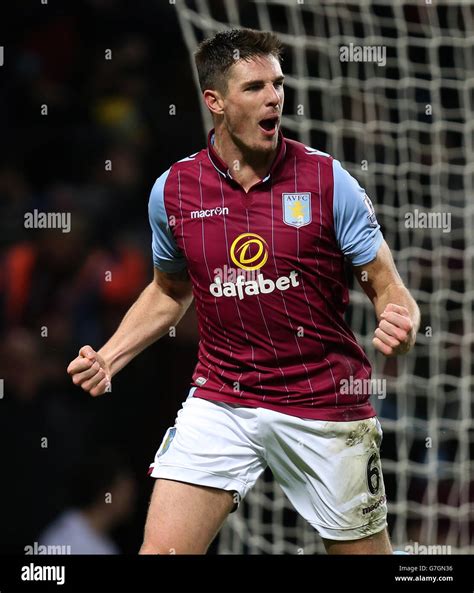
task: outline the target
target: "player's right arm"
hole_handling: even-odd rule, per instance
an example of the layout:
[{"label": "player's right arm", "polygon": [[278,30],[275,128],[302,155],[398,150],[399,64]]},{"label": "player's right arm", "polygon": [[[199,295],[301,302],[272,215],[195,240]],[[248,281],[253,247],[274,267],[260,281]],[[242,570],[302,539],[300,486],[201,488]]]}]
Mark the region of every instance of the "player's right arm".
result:
[{"label": "player's right arm", "polygon": [[165,192],[170,170],[158,178],[152,189],[149,202],[149,218],[152,231],[152,245],[154,268],[154,279],[145,289],[126,314],[117,330],[107,343],[96,353],[91,346],[85,346],[80,349],[78,357],[71,362],[67,369],[74,383],[94,396],[100,395],[107,391],[113,376],[142,351],[169,331],[170,327],[177,325],[192,302],[192,286],[187,269],[187,263],[176,243],[166,209]]},{"label": "player's right arm", "polygon": [[192,286],[186,270],[176,273],[167,273],[154,268],[154,280],[145,288],[137,300],[127,312],[117,330],[105,345],[97,352],[89,345],[80,348],[79,355],[69,365],[67,371],[71,376],[74,384],[80,386],[94,397],[107,392],[113,376],[129,363],[137,355],[161,337],[169,332],[170,327],[177,325],[192,302]]}]

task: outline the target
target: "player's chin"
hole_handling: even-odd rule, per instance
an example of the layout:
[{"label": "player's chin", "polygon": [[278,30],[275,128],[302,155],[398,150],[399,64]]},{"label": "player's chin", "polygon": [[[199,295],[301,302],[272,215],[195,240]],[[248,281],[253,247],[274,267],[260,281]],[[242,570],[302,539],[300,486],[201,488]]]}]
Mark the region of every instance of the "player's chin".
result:
[{"label": "player's chin", "polygon": [[277,130],[274,135],[270,136],[268,134],[264,134],[261,130],[257,138],[255,144],[255,150],[263,152],[269,152],[274,151],[278,144],[278,135]]},{"label": "player's chin", "polygon": [[270,153],[275,150],[276,146],[276,145],[266,143],[268,144],[260,143],[262,144],[257,144],[259,145],[255,147],[255,152],[259,152],[263,154]]}]

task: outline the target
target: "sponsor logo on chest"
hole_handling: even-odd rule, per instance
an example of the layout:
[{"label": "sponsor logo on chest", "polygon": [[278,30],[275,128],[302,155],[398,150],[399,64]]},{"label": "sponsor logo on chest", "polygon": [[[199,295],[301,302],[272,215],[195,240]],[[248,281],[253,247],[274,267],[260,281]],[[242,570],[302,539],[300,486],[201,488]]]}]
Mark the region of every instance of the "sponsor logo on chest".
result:
[{"label": "sponsor logo on chest", "polygon": [[264,277],[260,270],[268,260],[269,247],[266,241],[259,235],[255,233],[242,233],[232,242],[229,255],[233,263],[237,266],[237,270],[227,270],[227,265],[224,271],[217,268],[214,271],[214,282],[209,285],[209,292],[216,297],[237,297],[241,300],[248,296],[271,293],[276,290],[285,291],[292,287],[299,286],[298,274],[297,270],[292,270],[288,276],[280,276],[274,280]]}]

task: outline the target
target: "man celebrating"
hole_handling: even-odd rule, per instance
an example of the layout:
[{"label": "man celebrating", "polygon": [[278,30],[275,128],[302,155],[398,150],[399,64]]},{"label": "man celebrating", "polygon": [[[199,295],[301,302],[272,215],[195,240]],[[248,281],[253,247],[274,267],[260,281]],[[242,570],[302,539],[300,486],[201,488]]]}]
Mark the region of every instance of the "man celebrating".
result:
[{"label": "man celebrating", "polygon": [[280,64],[281,43],[273,33],[244,29],[221,32],[201,44],[195,58],[204,100],[215,121],[206,149],[176,163],[157,180],[151,192],[149,211],[153,237],[154,279],[129,310],[115,334],[98,352],[86,345],[68,368],[74,382],[95,397],[105,392],[113,376],[135,356],[179,322],[195,296],[201,342],[191,388],[173,427],[167,431],[150,470],[156,481],[149,509],[141,553],[205,553],[224,521],[268,466],[296,510],[320,533],[329,554],[392,553],[386,527],[386,501],[379,454],[382,432],[364,385],[371,380],[371,364],[343,318],[349,295],[344,274],[344,258],[349,258],[360,283],[373,304],[379,322],[372,344],[386,356],[406,353],[413,346],[419,323],[419,309],[401,280],[379,228],[370,199],[354,179],[329,155],[283,137],[280,127],[284,96],[284,78]]}]

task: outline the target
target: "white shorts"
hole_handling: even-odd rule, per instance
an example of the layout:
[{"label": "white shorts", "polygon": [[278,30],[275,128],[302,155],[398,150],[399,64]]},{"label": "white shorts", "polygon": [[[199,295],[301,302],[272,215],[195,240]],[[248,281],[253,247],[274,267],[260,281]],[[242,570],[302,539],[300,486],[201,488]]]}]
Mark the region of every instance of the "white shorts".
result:
[{"label": "white shorts", "polygon": [[382,431],[377,417],[349,422],[332,422],[304,419],[263,408],[254,408],[210,401],[192,396],[196,388],[192,388],[187,399],[178,413],[174,427],[169,428],[150,468],[150,476],[235,491],[244,498],[267,466],[297,512],[311,524],[323,538],[335,540],[356,540],[379,532],[386,527],[387,507],[379,453]]}]

